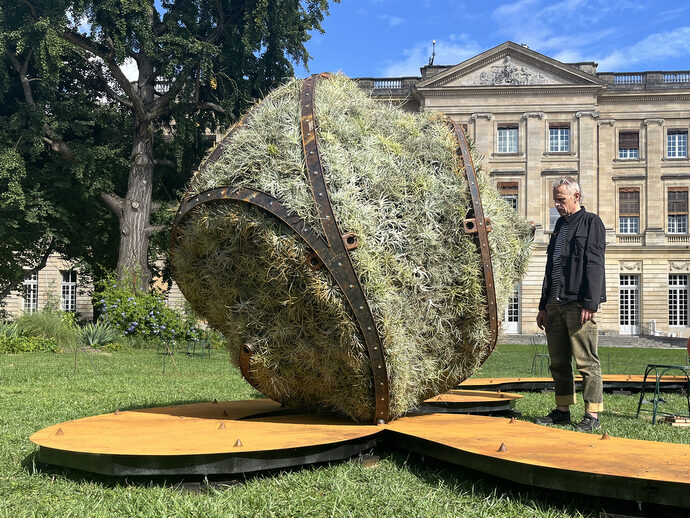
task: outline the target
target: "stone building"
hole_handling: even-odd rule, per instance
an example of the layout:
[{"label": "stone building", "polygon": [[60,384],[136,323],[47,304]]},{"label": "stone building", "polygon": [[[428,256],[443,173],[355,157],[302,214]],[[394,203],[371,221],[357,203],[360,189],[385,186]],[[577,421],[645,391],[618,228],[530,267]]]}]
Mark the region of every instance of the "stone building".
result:
[{"label": "stone building", "polygon": [[690,71],[617,73],[598,73],[596,62],[563,63],[514,43],[507,42],[454,66],[422,66],[420,77],[386,78],[360,78],[360,86],[380,99],[400,103],[405,109],[442,111],[461,123],[483,157],[483,166],[504,196],[536,226],[536,244],[528,272],[517,288],[503,327],[506,333],[536,333],[535,321],[546,259],[546,246],[558,214],[552,204],[552,181],[563,175],[575,176],[582,185],[582,200],[587,210],[600,214],[607,231],[606,269],[608,302],[603,305],[597,318],[604,333],[635,334],[651,332],[689,336],[690,235],[688,231],[688,189],[690,185],[690,162],[688,154],[688,131],[690,127]]},{"label": "stone building", "polygon": [[19,285],[18,289],[12,292],[3,301],[2,309],[9,318],[16,318],[24,312],[31,313],[49,307],[65,311],[73,312],[81,319],[88,320],[93,317],[93,310],[91,296],[93,287],[70,262],[64,260],[57,254],[52,254],[48,259],[45,267],[35,274],[29,276]]}]

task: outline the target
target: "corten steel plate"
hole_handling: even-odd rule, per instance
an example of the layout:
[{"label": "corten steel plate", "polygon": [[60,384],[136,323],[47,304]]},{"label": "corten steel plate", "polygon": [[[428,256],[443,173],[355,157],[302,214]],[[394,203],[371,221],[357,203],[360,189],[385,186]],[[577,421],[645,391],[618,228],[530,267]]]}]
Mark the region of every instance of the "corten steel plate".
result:
[{"label": "corten steel plate", "polygon": [[42,462],[111,475],[140,475],[233,474],[344,459],[383,443],[406,449],[523,484],[593,495],[690,508],[690,446],[613,438],[568,431],[505,418],[442,413],[401,418],[383,425],[357,425],[352,422],[311,415],[295,414],[268,399],[246,401],[184,405],[111,413],[58,424],[37,432],[30,439],[40,447],[38,458]]},{"label": "corten steel plate", "polygon": [[359,425],[344,419],[327,418],[314,415],[298,415],[269,399],[193,404],[115,412],[62,423],[43,429],[29,438],[40,447],[39,461],[109,475],[132,475],[233,474],[294,466],[347,458],[375,446],[375,435],[383,429],[373,425]]},{"label": "corten steel plate", "polygon": [[[483,414],[504,414],[514,411],[516,400],[523,399],[522,395],[503,392],[474,390],[459,390],[455,389],[426,400],[417,407],[416,411],[423,413],[436,413],[441,412]],[[414,410],[409,414],[415,414]]]},{"label": "corten steel plate", "polygon": [[608,437],[565,430],[506,418],[467,415],[433,414],[411,418],[405,417],[387,424],[387,432],[395,432],[394,445],[449,462],[523,484],[589,495],[690,508],[690,445],[663,443]]},{"label": "corten steel plate", "polygon": [[[471,378],[464,381],[459,385],[459,389],[478,390],[505,390],[534,391],[554,388],[554,380],[550,377],[525,377],[523,378]],[[643,375],[602,375],[602,380],[605,391],[620,390],[641,391]],[[687,388],[687,379],[683,376],[664,376],[660,381],[660,390],[665,391],[679,391]],[[575,379],[576,388],[581,389],[582,377],[578,375]],[[646,385],[650,385],[649,378]]]}]

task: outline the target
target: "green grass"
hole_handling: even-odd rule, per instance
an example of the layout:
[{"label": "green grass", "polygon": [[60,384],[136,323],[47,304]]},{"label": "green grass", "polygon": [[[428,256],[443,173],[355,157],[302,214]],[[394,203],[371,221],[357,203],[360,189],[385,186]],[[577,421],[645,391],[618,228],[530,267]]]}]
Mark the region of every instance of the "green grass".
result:
[{"label": "green grass", "polygon": [[[605,501],[525,487],[393,449],[377,451],[382,460],[371,468],[352,461],[249,477],[231,485],[215,485],[201,492],[182,491],[172,486],[180,480],[115,479],[61,468],[35,469],[35,449],[27,438],[35,431],[62,421],[123,409],[191,402],[261,397],[241,377],[224,351],[214,351],[211,358],[175,356],[179,370],[168,360],[165,376],[162,372],[162,357],[149,349],[90,355],[100,375],[96,374],[88,359],[80,352],[75,375],[73,355],[43,353],[0,355],[0,516],[316,516],[361,516],[562,517],[577,516],[598,517]],[[634,419],[637,396],[605,395],[606,412],[602,416],[604,429],[614,436],[687,443],[688,431],[659,424],[653,427],[649,418]],[[602,349],[603,361],[610,351],[612,370],[617,373],[642,373],[647,362],[686,363],[684,350],[611,349]],[[532,352],[529,346],[499,346],[482,369],[482,376],[528,376]],[[553,405],[553,394],[527,393],[517,406],[527,420],[547,412]],[[683,408],[684,396],[668,394],[668,407]],[[192,437],[190,441],[203,441],[203,437]]]}]

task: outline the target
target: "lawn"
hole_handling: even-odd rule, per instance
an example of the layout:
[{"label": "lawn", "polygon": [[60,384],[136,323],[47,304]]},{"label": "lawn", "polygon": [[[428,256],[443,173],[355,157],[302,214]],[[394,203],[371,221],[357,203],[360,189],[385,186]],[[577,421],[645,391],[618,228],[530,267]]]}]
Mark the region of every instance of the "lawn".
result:
[{"label": "lawn", "polygon": [[[179,480],[115,479],[64,469],[36,466],[34,447],[27,438],[35,431],[58,422],[123,409],[202,401],[255,398],[261,395],[244,382],[224,351],[214,351],[210,357],[175,355],[176,366],[168,360],[164,375],[162,357],[151,349],[79,355],[75,374],[72,354],[30,353],[0,355],[0,516],[372,516],[481,516],[598,517],[601,510],[620,505],[599,499],[529,488],[395,450],[376,451],[381,460],[371,468],[353,461],[219,482],[195,491],[179,489]],[[652,426],[649,417],[634,419],[637,396],[605,395],[607,410],[602,416],[603,427],[611,435],[650,440],[689,443],[689,430],[660,424]],[[647,362],[686,363],[685,350],[603,348],[601,352],[604,373],[642,373]],[[532,351],[529,346],[500,345],[481,370],[482,377],[529,376]],[[547,412],[553,405],[553,394],[527,393],[517,406],[527,420]],[[684,395],[667,395],[667,407],[683,408]],[[573,412],[577,418],[583,411],[580,403]],[[203,441],[203,436],[189,439]]]}]

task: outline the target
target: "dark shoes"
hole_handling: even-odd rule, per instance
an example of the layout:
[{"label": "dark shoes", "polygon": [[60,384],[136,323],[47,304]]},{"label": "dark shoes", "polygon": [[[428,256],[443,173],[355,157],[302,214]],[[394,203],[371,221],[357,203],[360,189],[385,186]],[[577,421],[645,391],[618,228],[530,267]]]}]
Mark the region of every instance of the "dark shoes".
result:
[{"label": "dark shoes", "polygon": [[546,416],[535,419],[534,423],[541,425],[571,424],[570,411],[561,411],[557,409],[554,409]]},{"label": "dark shoes", "polygon": [[598,418],[595,417],[588,413],[585,413],[583,419],[574,427],[576,431],[587,432],[595,430],[600,428],[601,426]]},{"label": "dark shoes", "polygon": [[[557,409],[554,409],[546,416],[535,419],[534,423],[541,425],[566,425],[571,424],[570,411],[561,411]],[[574,430],[582,432],[589,432],[600,428],[601,426],[599,419],[586,412],[584,417],[578,424],[574,425]]]}]

